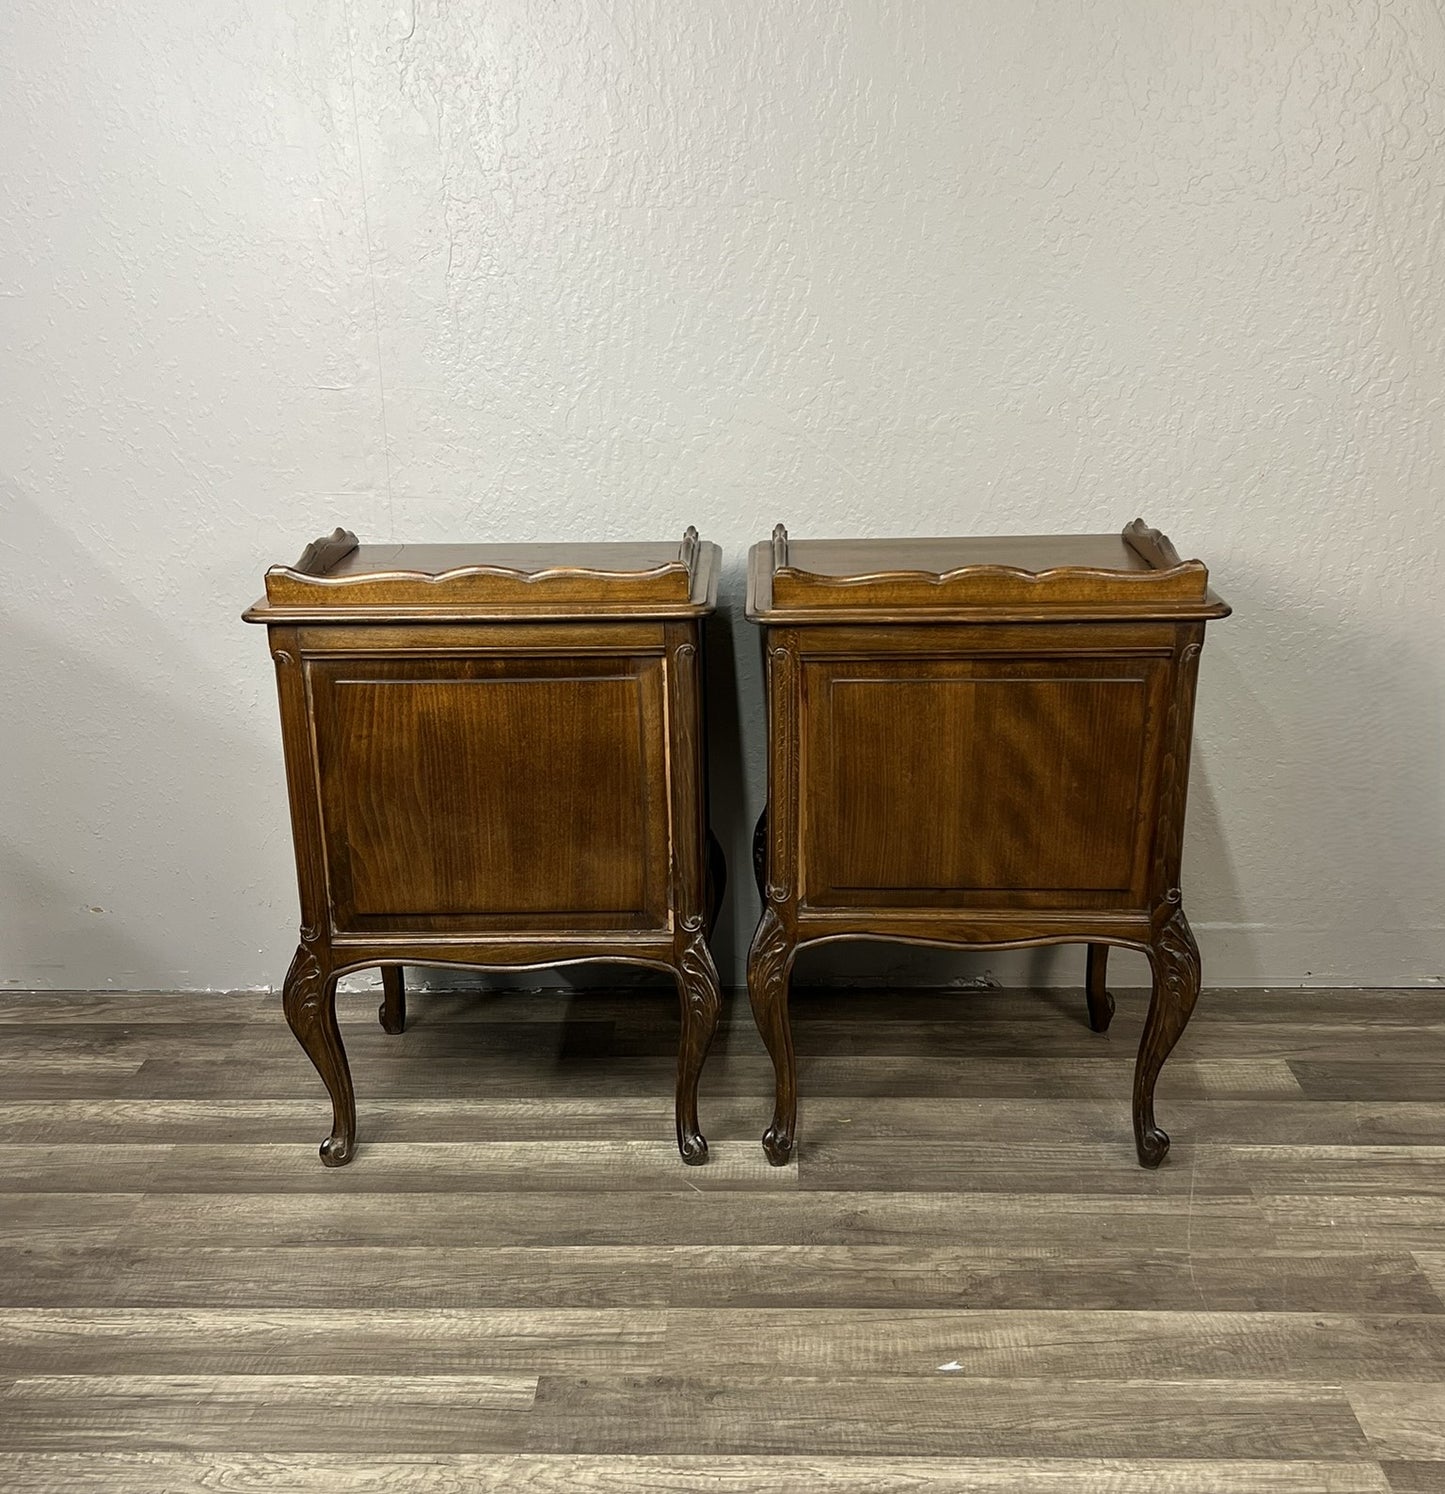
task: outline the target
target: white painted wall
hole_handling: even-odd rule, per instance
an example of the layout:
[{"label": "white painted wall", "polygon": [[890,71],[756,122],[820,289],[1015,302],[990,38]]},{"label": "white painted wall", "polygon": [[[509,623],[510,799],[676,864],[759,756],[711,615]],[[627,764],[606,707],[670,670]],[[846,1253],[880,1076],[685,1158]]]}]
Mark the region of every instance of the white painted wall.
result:
[{"label": "white painted wall", "polygon": [[[0,692],[0,980],[23,987],[248,987],[280,980],[297,921],[271,670],[260,633],[238,622],[266,567],[340,521],[373,538],[654,537],[694,523],[725,547],[737,679],[717,677],[716,795],[741,896],[726,925],[733,979],[753,915],[745,845],[761,793],[758,651],[740,612],[744,547],[784,517],[796,535],[1112,529],[1140,512],[1208,562],[1237,615],[1214,629],[1205,657],[1184,884],[1212,982],[1435,980],[1444,969],[1441,334],[1445,332],[1445,32],[1434,0],[1270,0],[783,4],[749,0],[416,0],[110,0],[106,5],[12,0],[0,10]],[[1081,965],[1013,954],[971,961],[889,953],[861,970],[1079,980]]]}]

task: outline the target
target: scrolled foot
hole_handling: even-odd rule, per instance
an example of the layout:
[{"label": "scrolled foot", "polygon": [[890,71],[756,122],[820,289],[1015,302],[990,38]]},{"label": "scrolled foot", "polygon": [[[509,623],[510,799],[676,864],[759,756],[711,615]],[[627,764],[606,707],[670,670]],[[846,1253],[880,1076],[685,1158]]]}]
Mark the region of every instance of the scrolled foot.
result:
[{"label": "scrolled foot", "polygon": [[340,1167],[348,1164],[352,1160],[355,1150],[353,1138],[333,1136],[327,1138],[321,1145],[319,1151],[321,1162],[328,1167]]},{"label": "scrolled foot", "polygon": [[781,1130],[776,1123],[763,1134],[762,1145],[768,1162],[775,1167],[786,1166],[792,1158],[795,1144],[792,1135]]},{"label": "scrolled foot", "polygon": [[708,1142],[699,1131],[687,1133],[678,1132],[678,1148],[681,1159],[685,1164],[692,1166],[700,1166],[707,1163],[709,1156]]},{"label": "scrolled foot", "polygon": [[1140,1165],[1147,1168],[1158,1168],[1170,1150],[1170,1137],[1156,1125],[1139,1132],[1136,1136],[1137,1153]]}]

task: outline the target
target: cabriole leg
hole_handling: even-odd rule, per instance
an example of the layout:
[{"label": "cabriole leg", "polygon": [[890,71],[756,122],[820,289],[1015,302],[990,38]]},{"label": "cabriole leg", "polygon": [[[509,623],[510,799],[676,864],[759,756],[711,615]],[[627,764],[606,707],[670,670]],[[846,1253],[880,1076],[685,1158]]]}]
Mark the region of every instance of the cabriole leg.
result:
[{"label": "cabriole leg", "polygon": [[389,1034],[396,1035],[404,1032],[406,1021],[406,1002],[403,969],[399,966],[382,966],[383,999],[378,1009],[378,1017],[383,1030]]},{"label": "cabriole leg", "polygon": [[1106,976],[1109,946],[1101,944],[1088,944],[1087,951],[1086,994],[1089,1023],[1092,1030],[1101,1033],[1107,1031],[1115,1011],[1115,1002],[1106,985]]},{"label": "cabriole leg", "polygon": [[336,977],[325,968],[319,946],[304,932],[283,987],[283,1007],[288,1024],[327,1087],[333,1106],[332,1133],[320,1146],[321,1161],[328,1166],[341,1166],[352,1160],[355,1140],[355,1106],[351,1077],[335,1014]]},{"label": "cabriole leg", "polygon": [[698,1087],[701,1070],[717,1029],[721,1007],[720,983],[714,962],[704,938],[699,933],[681,950],[675,970],[680,999],[681,1023],[675,1103],[677,1145],[683,1162],[697,1166],[708,1161],[708,1145],[700,1130],[698,1116]]},{"label": "cabriole leg", "polygon": [[1157,1167],[1168,1152],[1170,1139],[1154,1119],[1154,1090],[1159,1073],[1186,1027],[1200,992],[1201,968],[1197,946],[1182,908],[1177,908],[1156,933],[1149,954],[1153,975],[1152,995],[1136,1063],[1133,1097],[1133,1122],[1140,1165]]},{"label": "cabriole leg", "polygon": [[788,985],[794,946],[786,928],[771,904],[766,904],[750,949],[747,972],[748,990],[755,1021],[775,1068],[775,1108],[771,1125],[764,1135],[762,1145],[770,1163],[778,1167],[786,1164],[793,1153],[795,1142],[797,1097],[795,1058],[788,1011]]}]

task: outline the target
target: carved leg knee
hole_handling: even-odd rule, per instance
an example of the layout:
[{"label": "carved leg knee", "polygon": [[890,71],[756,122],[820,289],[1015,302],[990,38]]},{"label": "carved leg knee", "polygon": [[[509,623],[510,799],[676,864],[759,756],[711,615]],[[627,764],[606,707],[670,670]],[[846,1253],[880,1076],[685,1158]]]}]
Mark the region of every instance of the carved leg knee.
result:
[{"label": "carved leg knee", "polygon": [[698,934],[680,951],[676,972],[681,1008],[681,1025],[675,1103],[677,1145],[683,1162],[696,1166],[708,1161],[708,1145],[700,1130],[698,1116],[698,1086],[703,1063],[715,1035],[721,1010],[720,984],[711,953],[702,935]]},{"label": "carved leg knee", "polygon": [[283,987],[283,1007],[288,1024],[327,1087],[333,1106],[333,1124],[331,1134],[320,1146],[321,1161],[328,1166],[342,1166],[352,1159],[355,1140],[355,1105],[350,1073],[335,1014],[335,978],[323,965],[323,955],[314,935],[305,929]]},{"label": "carved leg knee", "polygon": [[1154,1113],[1154,1089],[1161,1069],[1186,1027],[1199,994],[1202,971],[1197,947],[1182,908],[1178,908],[1156,933],[1150,955],[1153,977],[1152,995],[1136,1063],[1133,1099],[1133,1122],[1140,1165],[1157,1167],[1169,1150],[1170,1138],[1156,1123]]},{"label": "carved leg knee", "polygon": [[770,1164],[784,1166],[794,1152],[796,1124],[796,1065],[788,1011],[788,985],[793,946],[786,929],[771,904],[766,904],[750,949],[747,973],[749,996],[757,1025],[775,1068],[775,1107],[772,1122],[763,1138],[763,1147]]}]

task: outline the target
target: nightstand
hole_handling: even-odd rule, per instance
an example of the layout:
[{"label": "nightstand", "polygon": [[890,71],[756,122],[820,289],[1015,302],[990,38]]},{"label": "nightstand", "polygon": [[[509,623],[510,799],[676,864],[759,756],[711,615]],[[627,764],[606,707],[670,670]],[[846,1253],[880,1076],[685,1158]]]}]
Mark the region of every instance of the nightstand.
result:
[{"label": "nightstand", "polygon": [[1104,978],[1111,945],[1143,951],[1152,965],[1153,992],[1135,1067],[1133,1121],[1140,1164],[1158,1166],[1170,1143],[1154,1116],[1155,1080],[1189,1019],[1200,989],[1200,958],[1183,909],[1179,878],[1197,669],[1207,621],[1228,615],[1199,560],[1182,561],[1166,537],[1137,520],[1121,534],[1013,538],[790,541],[782,525],[750,554],[747,615],[763,628],[768,704],[768,805],[755,837],[755,867],[764,906],[748,961],[749,998],[776,1071],[776,1111],[763,1143],[770,1161],[782,1165],[795,1148],[797,1086],[787,1002],[796,952],[810,945],[861,938],[992,950],[1082,941],[1088,945],[1087,998],[1091,1026],[1106,1029],[1114,1009]]},{"label": "nightstand", "polygon": [[379,966],[384,977],[383,1027],[399,1032],[406,1021],[402,965],[514,970],[607,961],[669,972],[682,997],[676,1090],[676,1139],[684,1161],[699,1164],[708,1154],[697,1120],[697,1079],[720,1014],[718,980],[708,941],[726,873],[708,825],[702,683],[704,619],[715,607],[719,552],[690,529],[680,544],[361,545],[344,530],[311,544],[297,563],[268,571],[265,597],[243,615],[266,625],[276,670],[301,907],[300,943],[284,984],[285,1018],[331,1093],[334,1124],[320,1155],[332,1167],[352,1159],[356,1130],[352,1081],[335,1014],[335,983],[350,972]]}]

